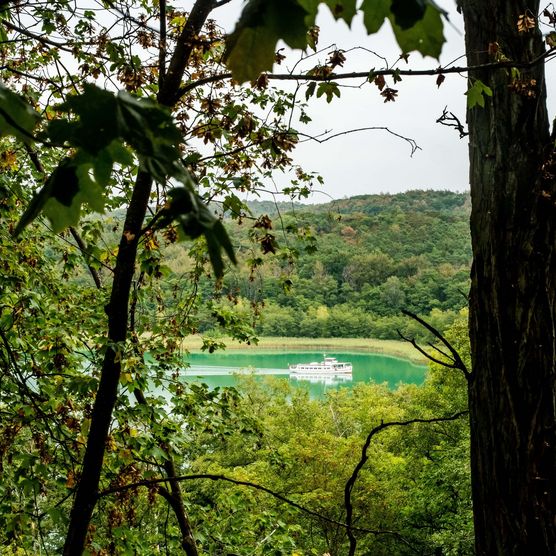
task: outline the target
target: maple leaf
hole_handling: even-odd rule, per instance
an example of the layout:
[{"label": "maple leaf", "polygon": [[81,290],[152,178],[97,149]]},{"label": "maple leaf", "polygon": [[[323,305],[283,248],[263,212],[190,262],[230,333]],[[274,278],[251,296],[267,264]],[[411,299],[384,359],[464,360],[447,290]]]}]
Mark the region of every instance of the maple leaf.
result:
[{"label": "maple leaf", "polygon": [[384,102],[395,101],[398,94],[398,91],[394,89],[388,87],[381,92],[381,96],[385,98]]}]

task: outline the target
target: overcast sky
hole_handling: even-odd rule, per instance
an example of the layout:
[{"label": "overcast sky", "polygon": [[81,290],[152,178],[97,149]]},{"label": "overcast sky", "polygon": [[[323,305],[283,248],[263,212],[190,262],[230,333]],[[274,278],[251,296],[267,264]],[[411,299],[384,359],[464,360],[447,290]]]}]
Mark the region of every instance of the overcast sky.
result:
[{"label": "overcast sky", "polygon": [[[449,74],[440,87],[436,87],[436,77],[408,77],[395,86],[390,79],[387,84],[399,91],[397,101],[385,103],[376,87],[368,84],[360,88],[342,88],[342,97],[327,105],[325,98],[312,98],[308,109],[313,121],[307,129],[299,129],[316,136],[326,131],[334,133],[366,127],[387,127],[393,132],[415,140],[420,149],[412,155],[410,144],[384,131],[363,131],[342,136],[320,144],[312,142],[299,145],[293,158],[307,170],[318,171],[324,178],[323,193],[314,195],[310,202],[317,202],[363,194],[387,192],[393,193],[414,189],[446,189],[461,191],[468,189],[468,164],[467,139],[460,139],[456,130],[438,125],[436,121],[446,106],[465,124],[466,90],[466,75]],[[327,9],[323,8],[317,21],[321,29],[319,47],[334,44],[346,51],[347,61],[342,71],[367,71],[372,68],[383,68],[385,63],[372,54],[371,50],[385,57],[391,65],[398,58],[399,50],[388,23],[375,35],[367,36],[360,15],[355,19],[350,29],[343,21],[335,22]],[[442,66],[457,60],[453,65],[465,65],[462,17],[455,11],[455,2],[443,0],[439,4],[449,12],[451,25],[445,24],[446,41],[440,60]],[[435,60],[413,52],[407,65],[403,62],[396,67],[416,69],[435,68],[440,64]],[[236,19],[240,2],[232,2],[224,20],[229,25]],[[549,113],[554,115],[556,106],[550,97]],[[363,47],[367,49],[348,52],[355,47]],[[547,81],[554,82],[553,70]],[[324,63],[327,57],[323,54],[319,60]]]}]

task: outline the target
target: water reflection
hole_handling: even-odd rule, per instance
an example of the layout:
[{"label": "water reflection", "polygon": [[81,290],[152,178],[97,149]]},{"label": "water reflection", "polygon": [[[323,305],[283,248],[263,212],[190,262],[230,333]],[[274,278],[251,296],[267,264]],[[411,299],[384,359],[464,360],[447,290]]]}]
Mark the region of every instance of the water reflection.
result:
[{"label": "water reflection", "polygon": [[347,383],[353,381],[352,375],[324,375],[312,374],[308,375],[298,374],[290,374],[289,378],[292,381],[308,382],[309,383],[316,384],[333,385]]}]

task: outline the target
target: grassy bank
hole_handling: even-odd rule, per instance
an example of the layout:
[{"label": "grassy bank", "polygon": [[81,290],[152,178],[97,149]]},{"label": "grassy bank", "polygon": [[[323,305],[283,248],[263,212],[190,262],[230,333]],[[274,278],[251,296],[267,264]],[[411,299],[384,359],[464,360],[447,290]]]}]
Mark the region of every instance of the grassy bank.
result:
[{"label": "grassy bank", "polygon": [[[319,351],[352,351],[368,352],[389,355],[406,359],[419,363],[426,363],[425,358],[414,349],[409,343],[401,341],[359,338],[300,338],[278,337],[261,337],[257,345],[248,345],[226,338],[221,339],[229,349],[261,351],[272,350],[305,349]],[[184,348],[191,351],[199,350],[203,344],[200,336],[191,336],[184,339],[183,344]]]}]

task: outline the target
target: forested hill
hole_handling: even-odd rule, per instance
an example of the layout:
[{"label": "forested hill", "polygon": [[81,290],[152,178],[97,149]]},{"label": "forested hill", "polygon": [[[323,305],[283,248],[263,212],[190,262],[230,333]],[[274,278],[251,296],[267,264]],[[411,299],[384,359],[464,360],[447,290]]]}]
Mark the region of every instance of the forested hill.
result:
[{"label": "forested hill", "polygon": [[249,205],[254,214],[265,214],[274,215],[280,212],[300,211],[313,213],[332,212],[343,214],[355,213],[368,214],[377,214],[398,208],[405,212],[438,213],[447,214],[452,213],[469,215],[470,205],[470,198],[469,193],[458,193],[450,191],[420,190],[412,190],[403,193],[395,194],[384,194],[360,195],[347,198],[332,200],[328,203],[318,204],[305,204],[297,202],[251,201]]},{"label": "forested hill", "polygon": [[[467,302],[471,255],[469,235],[469,194],[444,191],[410,191],[402,194],[359,196],[318,205],[308,205],[266,202],[253,202],[250,207],[257,216],[268,214],[274,223],[271,232],[280,244],[300,253],[297,262],[290,264],[287,257],[279,257],[258,267],[255,273],[242,266],[226,278],[225,286],[231,294],[250,299],[263,299],[265,305],[258,331],[265,335],[308,336],[337,336],[395,338],[398,328],[408,331],[408,320],[399,313],[404,308],[426,317],[442,329]],[[232,235],[240,243],[246,232],[232,225]],[[314,241],[305,241],[313,235]]]}]

